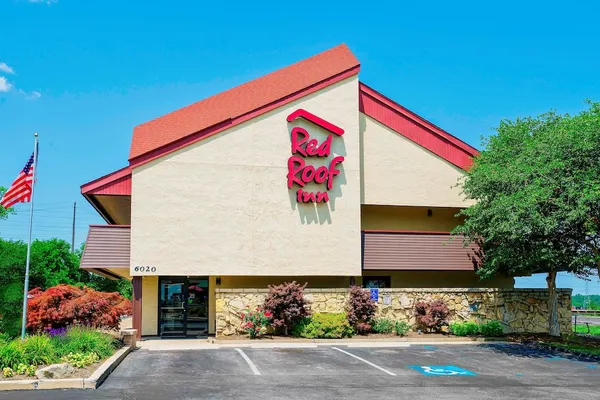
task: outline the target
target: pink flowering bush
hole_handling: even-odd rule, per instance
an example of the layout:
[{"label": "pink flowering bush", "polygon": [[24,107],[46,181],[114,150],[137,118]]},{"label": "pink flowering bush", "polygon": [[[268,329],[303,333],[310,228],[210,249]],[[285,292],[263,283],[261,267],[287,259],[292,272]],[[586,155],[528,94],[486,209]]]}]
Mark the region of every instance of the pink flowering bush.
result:
[{"label": "pink flowering bush", "polygon": [[301,285],[295,281],[277,285],[269,285],[269,291],[261,308],[272,313],[273,317],[271,325],[277,332],[287,336],[294,326],[310,315],[310,311],[308,308],[308,302],[304,297],[304,290],[308,284]]},{"label": "pink flowering bush", "polygon": [[251,312],[249,305],[247,307],[240,316],[242,320],[241,328],[246,332],[247,332],[250,338],[254,339],[261,334],[263,330],[269,325],[273,315],[270,311],[263,311],[258,308]]}]

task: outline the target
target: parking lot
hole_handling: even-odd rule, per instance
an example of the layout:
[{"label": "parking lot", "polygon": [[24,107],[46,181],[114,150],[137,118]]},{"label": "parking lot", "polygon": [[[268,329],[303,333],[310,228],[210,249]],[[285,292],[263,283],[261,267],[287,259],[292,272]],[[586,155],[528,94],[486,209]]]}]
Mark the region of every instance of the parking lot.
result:
[{"label": "parking lot", "polygon": [[225,399],[242,398],[275,399],[382,399],[511,399],[525,397],[532,399],[562,399],[597,398],[600,388],[600,364],[588,359],[545,351],[514,344],[440,345],[423,345],[413,344],[409,347],[374,347],[318,346],[303,348],[226,348],[206,350],[171,351],[157,351],[139,350],[129,355],[97,391],[47,391],[2,393],[3,399]]}]

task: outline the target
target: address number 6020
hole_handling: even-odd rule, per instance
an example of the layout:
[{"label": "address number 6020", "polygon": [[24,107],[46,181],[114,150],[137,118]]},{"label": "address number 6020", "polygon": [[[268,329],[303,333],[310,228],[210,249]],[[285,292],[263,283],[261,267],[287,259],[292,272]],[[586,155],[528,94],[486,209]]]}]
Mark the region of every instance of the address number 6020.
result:
[{"label": "address number 6020", "polygon": [[144,266],[135,266],[134,268],[134,272],[156,272],[156,267]]}]

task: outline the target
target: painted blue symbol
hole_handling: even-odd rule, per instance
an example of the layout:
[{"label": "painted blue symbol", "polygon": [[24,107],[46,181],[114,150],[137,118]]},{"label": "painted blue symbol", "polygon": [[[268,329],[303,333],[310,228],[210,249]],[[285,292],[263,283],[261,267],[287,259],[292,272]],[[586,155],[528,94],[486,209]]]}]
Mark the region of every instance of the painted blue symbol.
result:
[{"label": "painted blue symbol", "polygon": [[549,357],[546,359],[552,361],[561,360],[565,360],[565,358],[560,356],[555,356],[551,357]]},{"label": "painted blue symbol", "polygon": [[595,365],[588,365],[587,368],[592,369],[596,369],[599,368]]},{"label": "painted blue symbol", "polygon": [[370,296],[371,300],[375,301],[377,302],[379,297],[378,288],[371,288],[370,291]]},{"label": "painted blue symbol", "polygon": [[412,365],[408,367],[413,369],[427,376],[477,376],[477,373],[455,366],[450,365],[442,366],[422,366]]},{"label": "painted blue symbol", "polygon": [[436,347],[427,345],[424,345],[423,348],[429,350],[436,350]]},{"label": "painted blue symbol", "polygon": [[517,373],[516,376],[522,376],[525,375],[521,373]]}]

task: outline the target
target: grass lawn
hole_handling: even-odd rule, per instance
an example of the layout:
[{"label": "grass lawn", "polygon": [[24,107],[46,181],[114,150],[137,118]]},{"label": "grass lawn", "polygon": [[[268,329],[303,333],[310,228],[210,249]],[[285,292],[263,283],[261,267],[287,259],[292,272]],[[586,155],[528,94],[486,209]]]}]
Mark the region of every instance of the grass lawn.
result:
[{"label": "grass lawn", "polygon": [[[600,336],[600,325],[590,325],[590,329],[589,334],[597,336]],[[587,334],[588,330],[587,326],[578,324],[577,327],[576,332],[579,333]]]},{"label": "grass lawn", "polygon": [[566,350],[581,352],[591,355],[600,356],[600,348],[596,347],[592,347],[582,344],[562,343],[552,342],[548,343],[556,347],[565,349]]}]

